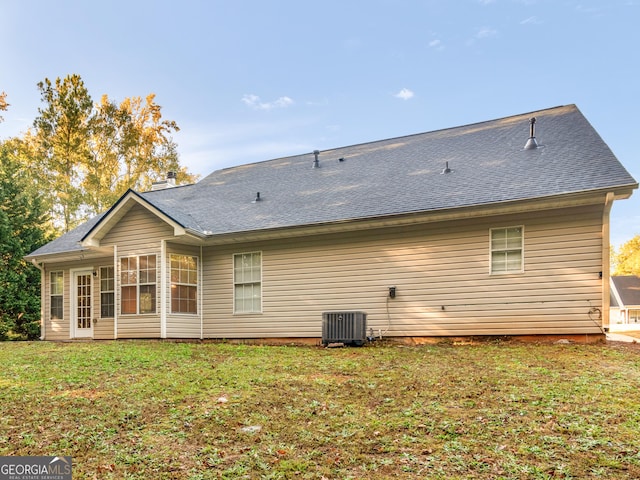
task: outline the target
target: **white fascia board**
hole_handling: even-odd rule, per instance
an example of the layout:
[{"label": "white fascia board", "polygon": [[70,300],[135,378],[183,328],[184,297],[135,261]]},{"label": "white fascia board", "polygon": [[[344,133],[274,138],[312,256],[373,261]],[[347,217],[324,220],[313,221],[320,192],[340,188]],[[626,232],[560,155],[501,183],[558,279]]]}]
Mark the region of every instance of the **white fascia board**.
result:
[{"label": "white fascia board", "polygon": [[[143,207],[174,229],[174,236],[183,236],[187,234],[188,230],[152,204],[146,201],[139,195],[132,191],[128,191],[112,208],[80,243],[81,247],[100,247],[100,242],[112,227],[119,222],[134,205],[137,204]],[[193,233],[190,229],[188,233]]]}]

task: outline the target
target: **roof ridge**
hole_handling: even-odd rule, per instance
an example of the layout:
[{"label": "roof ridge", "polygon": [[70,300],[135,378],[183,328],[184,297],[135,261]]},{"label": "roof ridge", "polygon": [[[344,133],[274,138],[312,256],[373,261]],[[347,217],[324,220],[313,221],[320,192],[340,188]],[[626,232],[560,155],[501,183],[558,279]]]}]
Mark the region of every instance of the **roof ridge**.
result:
[{"label": "roof ridge", "polygon": [[[528,116],[562,108],[572,107],[579,111],[575,103],[574,104],[560,105],[518,114],[514,114],[482,121],[473,122],[461,125],[441,128],[433,130],[402,135],[381,139],[356,143],[348,145],[322,149],[317,149],[320,153],[360,147],[366,145],[373,145],[396,140],[407,139],[413,137],[467,128],[478,125],[501,121],[512,118]],[[223,172],[243,167],[247,167],[271,162],[280,161],[302,157],[306,155],[313,155],[313,151],[306,152],[247,163],[243,163],[215,170],[205,176],[205,178],[216,173]]]}]

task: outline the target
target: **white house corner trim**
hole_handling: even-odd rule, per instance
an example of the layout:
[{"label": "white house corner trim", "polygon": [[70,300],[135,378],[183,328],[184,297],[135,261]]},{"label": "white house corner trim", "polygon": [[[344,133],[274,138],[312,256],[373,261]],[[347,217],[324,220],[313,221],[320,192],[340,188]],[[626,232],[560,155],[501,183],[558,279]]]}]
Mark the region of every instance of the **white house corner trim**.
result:
[{"label": "white house corner trim", "polygon": [[166,240],[162,239],[161,242],[161,252],[160,273],[161,277],[160,286],[160,322],[161,338],[167,338],[167,253]]},{"label": "white house corner trim", "polygon": [[198,279],[199,283],[198,294],[198,309],[200,316],[200,339],[202,340],[204,337],[204,324],[203,301],[204,290],[203,271],[203,248],[200,244],[200,255],[198,265]]},{"label": "white house corner trim", "polygon": [[114,330],[113,335],[116,340],[118,337],[118,321],[119,301],[120,281],[120,277],[118,257],[117,245],[114,245],[113,251],[114,275]]},{"label": "white house corner trim", "polygon": [[604,204],[602,222],[602,307],[602,327],[608,329],[610,325],[610,249],[610,213],[615,196],[614,192],[607,192]]},{"label": "white house corner trim", "polygon": [[40,340],[46,340],[46,320],[45,315],[46,283],[46,277],[44,263],[40,266],[34,262],[34,264],[40,271],[41,279],[40,298],[40,323],[41,329],[40,336]]}]

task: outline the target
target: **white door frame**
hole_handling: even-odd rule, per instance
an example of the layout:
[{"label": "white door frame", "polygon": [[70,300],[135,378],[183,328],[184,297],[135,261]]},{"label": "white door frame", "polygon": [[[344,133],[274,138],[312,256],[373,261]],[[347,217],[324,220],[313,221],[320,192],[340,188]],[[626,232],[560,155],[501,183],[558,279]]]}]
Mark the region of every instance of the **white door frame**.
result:
[{"label": "white door frame", "polygon": [[[94,309],[93,302],[93,291],[94,285],[92,268],[84,268],[80,269],[74,269],[70,270],[71,283],[70,308],[70,318],[71,326],[70,330],[72,338],[93,338],[93,330],[94,318],[93,313]],[[90,328],[78,328],[78,277],[83,275],[88,276],[90,284],[89,287],[89,316]]]}]

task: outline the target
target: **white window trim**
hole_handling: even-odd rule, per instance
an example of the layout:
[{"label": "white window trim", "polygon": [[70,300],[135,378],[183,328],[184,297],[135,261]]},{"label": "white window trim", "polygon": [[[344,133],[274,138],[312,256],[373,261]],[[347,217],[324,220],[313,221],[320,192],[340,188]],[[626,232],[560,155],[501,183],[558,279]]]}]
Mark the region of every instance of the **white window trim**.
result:
[{"label": "white window trim", "polygon": [[[113,319],[115,315],[117,309],[116,300],[116,295],[115,293],[117,288],[116,279],[116,268],[110,265],[104,265],[98,267],[99,276],[97,280],[98,285],[97,285],[100,298],[99,309],[100,314],[100,318]],[[103,306],[102,301],[102,293],[113,293],[113,316],[103,317],[102,314],[102,310]],[[102,290],[103,269],[107,269],[112,267],[113,271],[113,290]]]},{"label": "white window trim", "polygon": [[[499,227],[494,227],[489,229],[489,271],[490,275],[507,275],[520,274],[524,273],[525,253],[524,243],[525,233],[525,229],[524,225],[509,225],[511,226]],[[521,228],[521,264],[519,270],[512,270],[501,272],[494,272],[492,267],[493,265],[493,255],[494,251],[492,241],[492,232],[495,230],[507,230],[514,228]],[[495,250],[498,251],[504,251],[502,250]]]},{"label": "white window trim", "polygon": [[[120,313],[118,314],[125,317],[132,316],[149,316],[158,315],[158,307],[159,303],[158,294],[158,285],[159,255],[155,253],[147,253],[149,254],[127,255],[119,257],[118,262],[118,267],[117,274],[115,271],[113,275],[118,275],[117,280],[118,290],[121,293],[123,287],[130,287],[135,285],[133,284],[123,284],[121,275],[122,273],[122,259],[129,258],[137,258],[136,267],[137,271],[135,288],[136,286],[136,313],[122,313],[122,304],[120,303],[116,305],[116,310]],[[156,256],[155,279],[154,283],[140,283],[140,257],[149,257],[152,256]],[[154,285],[156,293],[155,298],[155,311],[142,313],[140,311],[140,286]],[[120,294],[119,299],[123,298]]]},{"label": "white window trim", "polygon": [[[168,310],[170,315],[175,316],[181,316],[192,317],[200,315],[200,310],[201,306],[199,301],[200,293],[200,257],[192,254],[170,253],[169,256],[169,268],[168,266],[169,274],[169,305]],[[173,256],[182,257],[191,257],[196,259],[196,284],[191,284],[171,281],[171,272],[172,274],[171,262]],[[172,312],[173,300],[173,295],[171,287],[175,283],[176,285],[189,286],[196,286],[196,312],[192,313],[186,312]]]},{"label": "white window trim", "polygon": [[[233,271],[233,295],[232,299],[233,309],[233,315],[249,315],[262,314],[263,312],[263,251],[251,251],[249,252],[244,252],[236,253],[232,254],[232,259],[231,263]],[[238,255],[249,255],[260,254],[260,293],[260,307],[259,311],[241,312],[236,312],[235,291],[237,285],[235,275],[235,257]],[[246,282],[249,283],[256,283],[254,282]]]},{"label": "white window trim", "polygon": [[[56,318],[56,321],[64,321],[65,318],[64,299],[65,279],[64,270],[53,270],[49,272],[49,307],[48,316],[50,321],[53,321],[53,316],[51,315],[52,305],[52,297],[62,297],[62,318]],[[59,294],[53,294],[52,275],[54,274],[62,274],[62,292]]]}]

